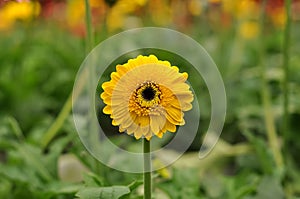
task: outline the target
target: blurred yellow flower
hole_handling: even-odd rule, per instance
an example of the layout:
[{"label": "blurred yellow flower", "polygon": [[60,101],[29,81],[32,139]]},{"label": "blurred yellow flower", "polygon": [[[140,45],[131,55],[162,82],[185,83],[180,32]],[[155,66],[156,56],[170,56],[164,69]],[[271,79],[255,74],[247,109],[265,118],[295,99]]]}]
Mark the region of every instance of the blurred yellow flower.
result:
[{"label": "blurred yellow flower", "polygon": [[251,39],[257,37],[259,33],[259,26],[258,22],[254,21],[246,21],[242,23],[241,23],[238,30],[240,35],[242,35],[240,36],[246,39]]},{"label": "blurred yellow flower", "polygon": [[[260,17],[260,12],[263,1],[261,0],[219,0],[223,2],[222,3],[224,11],[231,14],[233,16],[242,21],[246,19],[250,20],[257,19]],[[275,26],[280,27],[284,27],[286,19],[286,15],[284,7],[284,1],[282,0],[267,0],[265,10],[266,15]],[[249,25],[245,24],[241,28],[248,26]]]},{"label": "blurred yellow flower", "polygon": [[68,1],[66,12],[67,21],[70,26],[74,26],[80,24],[78,23],[83,23],[85,18],[85,5],[83,0],[71,0],[73,1]]},{"label": "blurred yellow flower", "polygon": [[273,10],[275,11],[271,13],[270,16],[271,19],[274,25],[278,27],[282,28],[284,27],[286,22],[286,18],[287,18],[285,10],[282,8],[278,8]]},{"label": "blurred yellow flower", "polygon": [[[71,0],[73,1],[68,1],[66,13],[66,16],[68,24],[72,27],[77,26],[81,24],[84,24],[85,20],[85,4],[84,0]],[[98,11],[105,12],[101,10],[101,9],[105,10],[106,6],[104,0],[90,0],[89,2],[91,8],[93,12],[95,8]]]},{"label": "blurred yellow flower", "polygon": [[[85,25],[86,16],[85,9],[86,11],[85,5],[85,1],[83,0],[68,0],[66,4],[65,14],[59,19],[63,18],[68,27],[72,30],[72,32],[80,36],[84,37],[86,34],[86,23]],[[89,0],[90,7],[92,16],[92,24],[95,29],[102,25],[105,19],[105,17],[108,7],[105,2],[105,0]]]},{"label": "blurred yellow flower", "polygon": [[222,2],[222,0],[208,0],[209,3],[214,4],[218,4]]},{"label": "blurred yellow flower", "polygon": [[225,12],[231,13],[234,16],[240,18],[257,18],[259,15],[259,6],[255,1],[251,0],[222,0],[222,6]]},{"label": "blurred yellow flower", "polygon": [[106,20],[108,31],[111,32],[124,27],[127,16],[137,10],[139,8],[145,5],[147,1],[148,0],[120,0],[116,2],[110,10],[107,16],[107,22]]},{"label": "blurred yellow flower", "polygon": [[10,1],[6,3],[5,3],[3,7],[0,10],[0,30],[7,29],[11,28],[14,24],[16,21],[20,20],[27,21],[40,14],[40,5],[38,2],[26,1],[14,2],[16,1]]},{"label": "blurred yellow flower", "polygon": [[102,84],[103,92],[101,97],[106,105],[103,110],[104,114],[109,114],[112,119],[112,124],[119,127],[120,132],[126,131],[128,135],[133,134],[136,139],[144,137],[149,141],[154,134],[161,139],[165,131],[176,132],[176,125],[183,125],[185,124],[183,111],[189,111],[192,107],[193,95],[189,88],[190,88],[186,81],[188,77],[187,73],[179,73],[179,69],[175,66],[173,66],[167,61],[159,61],[156,56],[152,55],[148,56],[140,56],[136,58],[128,60],[125,64],[116,66],[116,72],[111,73],[111,80]]},{"label": "blurred yellow flower", "polygon": [[246,18],[258,18],[259,16],[260,8],[258,4],[252,0],[239,0],[236,6],[236,15],[237,17]]},{"label": "blurred yellow flower", "polygon": [[152,19],[155,24],[161,26],[165,26],[171,23],[172,19],[172,10],[171,6],[169,2],[165,0],[150,0],[149,3],[149,8],[150,14]]},{"label": "blurred yellow flower", "polygon": [[166,167],[164,167],[164,165],[162,161],[158,159],[154,159],[153,163],[153,167],[156,168],[160,168],[162,169],[158,169],[157,172],[162,178],[167,179],[171,179],[172,175],[172,173],[170,169]]},{"label": "blurred yellow flower", "polygon": [[203,6],[201,2],[202,1],[196,0],[190,0],[188,3],[188,8],[190,13],[195,16],[200,16],[202,12],[202,6]]}]

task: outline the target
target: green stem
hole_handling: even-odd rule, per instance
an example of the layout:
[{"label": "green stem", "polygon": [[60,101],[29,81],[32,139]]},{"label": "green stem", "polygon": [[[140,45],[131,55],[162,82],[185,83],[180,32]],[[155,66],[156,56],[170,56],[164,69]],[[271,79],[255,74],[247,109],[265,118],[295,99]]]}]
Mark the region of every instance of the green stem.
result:
[{"label": "green stem", "polygon": [[85,20],[87,35],[86,39],[87,49],[88,53],[93,48],[94,44],[94,38],[92,24],[92,18],[90,5],[89,0],[85,0]]},{"label": "green stem", "polygon": [[[91,51],[94,46],[94,38],[92,22],[92,18],[91,11],[90,2],[89,0],[85,0],[85,20],[87,37],[86,38],[86,49],[88,54]],[[90,98],[90,106],[94,105],[94,101],[95,91],[93,87],[95,83],[95,79],[94,77],[95,73],[95,69],[94,64],[92,64],[88,66],[88,80],[89,78],[88,85],[88,91]],[[96,133],[97,131],[97,126],[95,126],[97,122],[92,122],[95,116],[93,111],[94,109],[93,107],[89,107],[89,119],[91,123],[88,130],[90,132]],[[101,173],[101,167],[98,160],[94,158],[94,170],[98,172],[96,173]],[[96,58],[94,56],[89,59],[93,59]],[[94,60],[91,62],[95,64]],[[93,136],[91,136],[91,139],[93,139]]]},{"label": "green stem", "polygon": [[[89,0],[85,0],[85,6],[86,20],[86,24],[87,38],[86,36],[87,42],[86,40],[87,46],[87,50],[88,52],[91,51],[94,45],[94,37],[92,27],[92,21],[91,10]],[[90,105],[93,106],[94,100],[95,91],[93,87],[95,79],[94,77],[95,73],[94,69],[94,64],[88,65],[89,73],[89,79],[88,84],[90,99]],[[94,112],[92,111],[90,111],[94,109],[91,107],[90,109],[89,116],[91,121],[94,117]],[[91,125],[91,129],[88,129],[92,132],[96,132],[96,127],[92,126]],[[90,58],[92,59],[94,59],[94,55],[93,57]],[[92,62],[93,63],[94,63],[94,60]]]},{"label": "green stem", "polygon": [[61,111],[55,120],[50,127],[46,132],[43,137],[41,145],[44,150],[56,135],[64,123],[64,122],[68,116],[72,107],[72,93],[71,93],[68,98],[63,107]]},{"label": "green stem", "polygon": [[143,141],[143,146],[144,164],[144,199],[151,199],[151,191],[152,187],[151,182],[151,162],[150,145],[150,141],[144,138]]},{"label": "green stem", "polygon": [[276,130],[273,113],[272,112],[271,100],[270,93],[268,87],[268,82],[266,76],[266,69],[267,69],[265,61],[265,57],[264,36],[263,36],[265,24],[264,25],[265,19],[265,12],[266,0],[264,0],[262,4],[263,4],[261,8],[261,22],[260,27],[261,33],[259,43],[260,43],[259,52],[260,58],[261,72],[262,86],[261,93],[264,112],[264,116],[268,140],[277,168],[281,169],[282,171],[283,164],[283,160],[279,143],[279,139],[277,135]]},{"label": "green stem", "polygon": [[289,59],[290,39],[291,19],[291,0],[285,0],[285,4],[286,16],[287,16],[286,20],[284,36],[283,53],[283,68],[284,72],[283,85],[283,135],[285,143],[285,149],[288,145],[287,143],[289,139],[289,112],[288,114],[289,97],[288,93],[289,93],[288,83],[289,79]]},{"label": "green stem", "polygon": [[[59,114],[48,130],[47,130],[42,139],[41,144],[42,148],[45,149],[54,137],[58,134],[66,119],[69,115],[71,111],[72,107],[72,99],[74,104],[77,98],[77,97],[82,90],[83,85],[80,90],[73,97],[72,92],[71,93],[68,98],[64,105]],[[94,38],[92,29],[91,12],[90,7],[89,0],[85,0],[86,18],[86,22],[87,40],[86,38],[87,52],[88,52],[93,49],[94,43]],[[84,72],[79,81],[83,83],[81,84],[84,85],[86,81],[87,77],[86,73]],[[94,68],[90,67],[89,66],[90,69],[89,73],[91,78],[94,73]]]}]

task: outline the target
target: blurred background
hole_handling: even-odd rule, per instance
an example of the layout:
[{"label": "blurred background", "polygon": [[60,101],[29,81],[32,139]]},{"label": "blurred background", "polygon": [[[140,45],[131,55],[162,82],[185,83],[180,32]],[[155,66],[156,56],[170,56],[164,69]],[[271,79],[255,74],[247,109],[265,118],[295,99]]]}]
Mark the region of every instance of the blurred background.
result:
[{"label": "blurred background", "polygon": [[[187,152],[174,164],[168,168],[157,171],[153,180],[155,184],[154,192],[155,198],[192,198],[236,198],[263,199],[300,198],[300,72],[300,0],[91,0],[87,1],[81,0],[0,0],[0,180],[0,198],[60,198],[98,198],[93,193],[119,193],[112,198],[142,198],[141,175],[118,172],[101,164],[88,153],[80,142],[73,123],[71,112],[71,93],[77,71],[91,48],[108,37],[127,29],[151,26],[170,28],[185,33],[201,44],[208,52],[218,67],[224,81],[227,97],[227,115],[221,138],[210,155],[199,161],[198,151],[210,120],[210,98],[205,84],[196,78],[190,80],[193,86],[202,92],[197,93],[201,114],[199,133],[195,141]],[[130,150],[140,147],[140,143],[120,136],[112,136],[113,141]],[[159,51],[154,51],[144,53],[156,53],[159,58],[167,59],[174,65],[188,64],[181,60],[176,60],[172,54]],[[86,9],[86,2],[89,2],[91,19],[89,24]],[[106,118],[104,125],[111,130],[110,121]],[[162,164],[158,156],[154,161],[154,166]],[[121,189],[116,190],[112,185],[120,185]],[[109,79],[109,70],[104,78]],[[166,156],[176,152],[166,152]],[[125,160],[125,164],[135,164]]]}]

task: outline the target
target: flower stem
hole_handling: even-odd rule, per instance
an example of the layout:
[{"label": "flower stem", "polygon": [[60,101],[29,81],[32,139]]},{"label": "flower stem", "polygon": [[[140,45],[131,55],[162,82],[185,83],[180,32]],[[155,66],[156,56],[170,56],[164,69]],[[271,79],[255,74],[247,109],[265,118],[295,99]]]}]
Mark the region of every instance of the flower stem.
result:
[{"label": "flower stem", "polygon": [[260,57],[261,73],[262,86],[261,93],[264,112],[264,117],[266,128],[267,136],[270,148],[272,153],[274,157],[275,163],[277,167],[280,171],[282,171],[283,165],[283,158],[281,152],[278,135],[277,136],[276,130],[272,108],[272,103],[270,94],[268,86],[268,81],[265,73],[266,73],[267,68],[265,60],[266,58],[264,42],[264,31],[265,23],[264,25],[265,19],[265,14],[266,0],[262,0],[261,15],[261,21],[260,25],[261,33],[259,39],[259,53]]},{"label": "flower stem", "polygon": [[[45,149],[54,137],[58,134],[66,119],[69,115],[71,111],[72,107],[72,99],[74,104],[75,100],[76,102],[77,97],[82,90],[82,89],[79,90],[77,94],[73,95],[73,93],[71,92],[61,110],[59,114],[48,130],[45,133],[41,142],[41,146],[44,150]],[[87,36],[86,40],[87,50],[87,54],[93,48],[94,44],[94,39],[92,25],[91,12],[89,2],[89,0],[85,0],[86,18],[86,26]],[[87,75],[84,73],[85,74],[80,77],[80,83],[81,81],[83,86],[87,78]],[[90,72],[92,75],[93,73],[92,68]]]},{"label": "flower stem", "polygon": [[289,116],[288,112],[289,98],[289,94],[288,96],[289,90],[288,86],[289,74],[289,57],[290,39],[291,19],[291,0],[285,0],[285,4],[286,16],[287,16],[286,20],[284,36],[283,53],[283,67],[284,71],[283,86],[283,132],[283,137],[285,142],[284,144],[285,149],[286,149],[288,145],[287,145],[289,138]]},{"label": "flower stem", "polygon": [[87,48],[87,52],[89,52],[94,46],[94,36],[93,31],[92,20],[91,9],[89,0],[85,0],[85,20],[87,36],[86,39]]},{"label": "flower stem", "polygon": [[44,150],[46,148],[51,141],[57,134],[63,125],[67,117],[68,117],[72,107],[72,92],[68,97],[68,98],[64,105],[59,114],[56,118],[55,120],[50,127],[45,133],[42,140],[41,141],[41,146]]},{"label": "flower stem", "polygon": [[151,178],[151,162],[150,145],[150,141],[144,138],[143,141],[143,146],[144,164],[144,199],[151,199],[151,191],[152,187]]}]

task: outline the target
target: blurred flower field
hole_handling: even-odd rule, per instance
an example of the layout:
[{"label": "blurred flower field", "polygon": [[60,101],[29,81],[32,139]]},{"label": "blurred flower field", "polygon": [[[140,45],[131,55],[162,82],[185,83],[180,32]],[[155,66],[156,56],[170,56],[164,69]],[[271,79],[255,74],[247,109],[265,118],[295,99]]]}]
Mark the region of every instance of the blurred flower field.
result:
[{"label": "blurred flower field", "polygon": [[[128,29],[153,26],[173,29],[188,35],[201,44],[210,55],[218,67],[225,85],[227,100],[226,118],[221,137],[211,153],[203,159],[199,159],[199,150],[208,127],[211,115],[209,92],[203,79],[190,75],[189,80],[196,92],[201,113],[200,125],[197,136],[187,152],[177,161],[169,167],[155,171],[153,175],[153,198],[164,199],[284,199],[300,199],[300,123],[300,0],[121,0],[0,0],[0,182],[0,198],[55,198],[59,199],[72,198],[134,199],[143,198],[142,175],[121,172],[105,166],[91,156],[81,142],[76,131],[72,116],[72,91],[77,71],[92,47],[111,36]],[[125,139],[117,133],[118,128],[111,125],[110,118],[99,109],[99,120],[113,142],[129,150],[134,150],[140,147],[140,142],[130,137]],[[174,55],[158,50],[146,50],[145,55],[154,53],[158,58],[169,61],[180,68],[187,63],[177,59]],[[174,150],[165,152],[164,157],[158,157],[153,160],[153,167],[160,167],[162,159],[178,153]],[[162,147],[171,137],[166,134],[156,147]],[[123,160],[125,164],[134,166],[135,162]],[[109,80],[110,69],[102,79]],[[117,60],[125,63],[126,55]],[[86,13],[87,5],[91,12]],[[111,156],[112,161],[118,157]],[[192,70],[184,72],[192,74]]]}]

